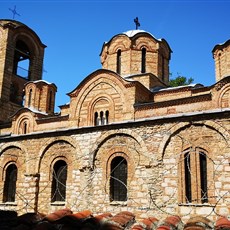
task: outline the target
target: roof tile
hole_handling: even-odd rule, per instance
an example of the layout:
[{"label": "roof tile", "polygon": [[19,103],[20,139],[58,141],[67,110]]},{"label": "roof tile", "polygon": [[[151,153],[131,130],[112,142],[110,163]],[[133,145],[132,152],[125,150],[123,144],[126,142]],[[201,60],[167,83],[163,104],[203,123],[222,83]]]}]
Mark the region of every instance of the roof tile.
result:
[{"label": "roof tile", "polygon": [[222,216],[224,217],[219,217],[217,221],[216,222],[215,229],[218,230],[225,229],[227,229],[225,230],[230,229],[230,220],[226,217]]},{"label": "roof tile", "polygon": [[29,213],[19,216],[15,215],[15,214],[6,219],[7,213],[1,213],[0,224],[0,229],[13,230],[77,230],[75,229],[82,230],[206,230],[210,229],[221,230],[230,230],[230,218],[222,216],[217,219],[216,223],[203,216],[196,216],[192,217],[185,223],[183,223],[180,217],[175,215],[169,216],[162,220],[158,220],[157,218],[153,217],[146,218],[138,221],[135,220],[135,215],[131,212],[126,211],[120,212],[113,216],[111,213],[103,213],[94,216],[90,210],[85,210],[75,213],[73,213],[70,209],[65,208],[49,214],[45,216],[45,215],[34,213]]},{"label": "roof tile", "polygon": [[46,215],[44,219],[50,221],[48,222],[53,222],[59,219],[60,219],[65,216],[68,215],[72,214],[72,211],[70,209],[67,208],[58,210],[57,211],[50,214]]},{"label": "roof tile", "polygon": [[158,224],[158,219],[157,219],[154,217],[149,217],[151,218],[146,218],[141,221],[146,227],[144,228],[148,230],[151,229],[156,229],[156,228]]},{"label": "roof tile", "polygon": [[195,229],[199,230],[206,229],[213,229],[214,226],[213,225],[212,220],[211,222],[208,218],[201,216],[194,216],[196,217],[191,217],[187,222],[187,223],[184,228],[186,230],[190,230]]}]

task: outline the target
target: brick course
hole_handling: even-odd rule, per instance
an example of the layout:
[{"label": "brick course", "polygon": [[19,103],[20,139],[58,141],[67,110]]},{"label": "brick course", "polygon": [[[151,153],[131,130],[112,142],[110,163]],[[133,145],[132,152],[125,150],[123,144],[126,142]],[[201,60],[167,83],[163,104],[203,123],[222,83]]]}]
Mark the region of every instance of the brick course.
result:
[{"label": "brick course", "polygon": [[[206,88],[200,84],[173,88],[167,87],[168,79],[168,65],[171,51],[166,41],[159,41],[146,32],[140,32],[131,37],[120,33],[103,46],[101,57],[103,68],[87,76],[69,95],[71,103],[60,106],[61,110],[59,114],[55,114],[53,110],[55,101],[56,86],[41,80],[39,75],[25,86],[25,107],[5,102],[7,96],[0,94],[1,117],[8,121],[0,121],[0,208],[6,210],[15,210],[19,213],[32,212],[48,213],[63,208],[68,207],[75,212],[85,209],[89,209],[98,214],[106,212],[117,213],[124,211],[130,211],[140,218],[146,218],[151,215],[165,218],[170,214],[176,214],[187,220],[196,215],[208,215],[211,219],[216,220],[216,212],[220,215],[229,215],[228,203],[230,199],[229,192],[229,160],[230,120],[229,100],[230,76],[217,76],[218,83]],[[207,180],[208,202],[185,202],[185,169],[183,155],[188,148],[192,154],[201,149],[207,154]],[[111,201],[110,188],[111,161],[118,156],[123,157],[127,162],[127,201]],[[65,161],[67,166],[66,197],[65,201],[51,202],[51,196],[53,173],[53,166],[60,160]],[[7,166],[12,163],[18,167],[18,175],[15,202],[3,202],[3,189],[5,182],[5,171]],[[4,45],[8,38],[3,25],[7,23],[3,19],[0,24],[0,36],[5,37],[0,43],[0,89],[9,87],[9,83],[5,83],[5,79],[8,74],[2,64],[5,59],[12,63],[12,55],[7,53]],[[95,126],[95,112],[109,111],[108,125]],[[148,52],[146,66],[148,73],[140,73],[141,62],[140,57],[142,46],[146,48]],[[122,49],[122,72],[121,76],[116,73],[116,55],[117,49]],[[40,47],[36,68],[38,72],[41,66],[44,46],[36,38],[34,42]],[[193,191],[200,191],[201,182],[199,178],[193,178],[191,185]],[[162,63],[162,57],[167,60],[163,72]],[[23,30],[28,30],[24,26],[12,21]],[[217,52],[222,47],[216,46],[213,52]],[[202,167],[193,162],[191,167]],[[228,42],[223,46],[228,50]],[[137,46],[129,48],[135,42]],[[49,91],[53,93],[51,99]],[[12,29],[11,33],[17,33]]]}]

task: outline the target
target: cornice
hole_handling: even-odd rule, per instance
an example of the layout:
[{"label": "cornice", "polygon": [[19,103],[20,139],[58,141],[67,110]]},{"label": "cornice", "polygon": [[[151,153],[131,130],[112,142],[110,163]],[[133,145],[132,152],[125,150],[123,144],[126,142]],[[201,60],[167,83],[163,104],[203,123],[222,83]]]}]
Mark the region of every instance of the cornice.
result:
[{"label": "cornice", "polygon": [[188,104],[193,103],[205,101],[210,101],[212,100],[212,96],[209,92],[209,94],[195,96],[184,98],[177,99],[166,101],[159,102],[143,103],[138,103],[134,105],[134,107],[136,111],[152,109],[157,108],[167,107],[184,104]]}]

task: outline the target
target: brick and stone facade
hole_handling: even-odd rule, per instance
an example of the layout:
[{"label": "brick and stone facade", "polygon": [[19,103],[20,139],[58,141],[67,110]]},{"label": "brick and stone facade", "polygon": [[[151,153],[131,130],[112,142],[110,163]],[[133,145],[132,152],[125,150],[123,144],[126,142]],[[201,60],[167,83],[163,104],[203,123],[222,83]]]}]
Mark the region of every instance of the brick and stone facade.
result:
[{"label": "brick and stone facade", "polygon": [[[55,114],[54,109],[56,86],[41,79],[42,58],[44,46],[32,30],[19,22],[0,20],[0,63],[1,83],[0,106],[1,110],[0,137],[0,208],[6,210],[16,210],[20,213],[37,211],[47,213],[62,208],[67,207],[74,211],[89,209],[96,213],[130,211],[140,218],[144,218],[150,215],[165,217],[169,214],[179,215],[186,220],[195,215],[208,215],[211,219],[216,219],[216,212],[220,215],[229,214],[230,188],[230,168],[229,164],[230,154],[230,108],[230,81],[228,61],[230,57],[229,42],[216,46],[213,50],[215,60],[225,72],[217,71],[216,84],[207,87],[197,84],[172,88],[168,87],[169,65],[171,50],[165,39],[158,40],[146,31],[131,31],[114,36],[109,42],[103,45],[101,53],[102,69],[95,71],[85,78],[73,91],[68,93],[70,100],[68,104],[60,106],[60,113]],[[25,105],[17,103],[9,98],[10,79],[22,80],[20,76],[6,70],[3,63],[11,63],[14,57],[6,52],[7,39],[12,40],[6,33],[10,29],[10,33],[15,35],[15,42],[28,32],[28,40],[23,40],[31,52],[37,52],[37,66],[32,66],[37,72],[32,79],[25,79],[24,89],[18,93],[25,94]],[[113,194],[117,188],[126,193],[125,199],[114,198]],[[5,187],[15,187],[15,194],[8,198]],[[112,174],[124,161],[122,175]],[[11,165],[15,165],[17,174],[9,170]],[[220,50],[226,59],[218,59]],[[7,178],[6,172],[13,176]],[[4,104],[8,100],[8,105]]]}]

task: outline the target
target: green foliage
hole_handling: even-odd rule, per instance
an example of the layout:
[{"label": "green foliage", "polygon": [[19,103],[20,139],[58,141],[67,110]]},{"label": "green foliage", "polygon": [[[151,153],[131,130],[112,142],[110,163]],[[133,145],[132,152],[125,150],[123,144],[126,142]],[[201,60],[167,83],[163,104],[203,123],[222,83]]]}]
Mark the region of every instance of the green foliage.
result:
[{"label": "green foliage", "polygon": [[178,75],[176,78],[172,79],[169,80],[169,86],[173,87],[180,86],[188,85],[192,83],[193,83],[194,79],[192,77],[188,78],[183,76]]}]

